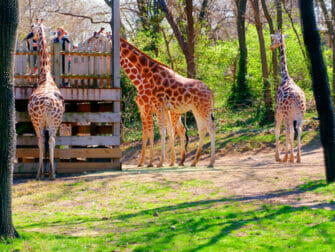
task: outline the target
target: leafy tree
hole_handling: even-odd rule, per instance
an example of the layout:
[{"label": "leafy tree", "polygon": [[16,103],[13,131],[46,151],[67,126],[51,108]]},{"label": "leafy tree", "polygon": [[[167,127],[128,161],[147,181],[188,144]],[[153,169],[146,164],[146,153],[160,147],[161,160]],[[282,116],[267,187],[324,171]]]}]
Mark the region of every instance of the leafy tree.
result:
[{"label": "leafy tree", "polygon": [[15,229],[12,222],[11,196],[12,192],[13,168],[14,162],[16,141],[15,132],[15,106],[14,95],[13,74],[14,56],[16,37],[16,33],[19,19],[18,16],[18,0],[0,0],[0,83],[0,166],[0,237],[9,238],[19,237]]},{"label": "leafy tree", "polygon": [[228,101],[229,105],[236,108],[240,105],[245,105],[247,106],[251,104],[250,93],[247,82],[247,65],[248,53],[246,43],[245,15],[246,11],[247,0],[234,0],[237,8],[237,29],[239,45],[239,54],[238,67],[236,79],[236,83],[234,83],[230,96]]},{"label": "leafy tree", "polygon": [[274,118],[274,114],[273,110],[272,105],[271,86],[269,80],[269,73],[268,68],[266,51],[263,31],[260,13],[259,2],[259,0],[251,0],[249,1],[252,7],[254,13],[255,19],[255,23],[259,40],[260,48],[260,53],[262,65],[262,72],[264,88],[264,96],[266,115],[266,119],[268,122],[272,122]]},{"label": "leafy tree", "polygon": [[335,124],[334,111],[332,105],[329,86],[327,73],[321,50],[320,37],[317,28],[313,6],[313,0],[299,0],[299,7],[301,15],[303,34],[305,45],[307,50],[311,65],[310,73],[312,78],[314,95],[320,120],[320,128],[321,142],[323,146],[325,159],[327,181],[330,182],[335,181]]}]

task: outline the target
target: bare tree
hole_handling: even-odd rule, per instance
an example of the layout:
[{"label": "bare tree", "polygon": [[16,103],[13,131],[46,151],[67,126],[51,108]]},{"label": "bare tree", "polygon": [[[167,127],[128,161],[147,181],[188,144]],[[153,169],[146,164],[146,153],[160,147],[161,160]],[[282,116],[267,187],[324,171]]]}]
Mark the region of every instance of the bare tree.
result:
[{"label": "bare tree", "polygon": [[15,229],[12,222],[12,193],[13,167],[14,163],[16,142],[15,123],[15,112],[14,89],[13,77],[14,55],[17,30],[19,20],[18,13],[18,0],[0,0],[0,36],[7,39],[0,39],[0,122],[1,120],[0,129],[0,237],[5,238],[11,238],[18,237],[18,234]]},{"label": "bare tree", "polygon": [[186,4],[184,10],[185,15],[186,13],[186,35],[182,32],[184,27],[182,27],[182,23],[178,23],[176,22],[171,10],[166,4],[164,0],[160,0],[159,8],[165,13],[165,16],[172,29],[180,47],[185,57],[187,64],[187,77],[192,78],[196,78],[196,67],[194,51],[195,35],[194,29],[193,8],[193,0],[186,0]]},{"label": "bare tree", "polygon": [[246,11],[247,0],[235,0],[236,7],[237,11],[237,23],[236,21],[238,35],[239,47],[239,52],[238,69],[236,78],[236,82],[234,84],[228,101],[231,106],[235,107],[242,104],[245,105],[250,105],[251,101],[250,100],[250,92],[248,88],[246,76],[247,74],[247,63],[248,53],[246,43],[245,15]]},{"label": "bare tree", "polygon": [[328,11],[326,4],[324,0],[318,0],[325,19],[325,21],[327,28],[327,32],[329,36],[330,44],[332,48],[333,55],[332,62],[333,67],[332,74],[332,81],[333,97],[334,103],[335,101],[335,29],[334,31],[335,27],[334,28],[335,22],[335,0],[331,0],[331,11]]},{"label": "bare tree", "polygon": [[259,40],[262,66],[262,72],[264,87],[264,98],[266,110],[267,121],[273,121],[274,117],[274,114],[272,106],[271,88],[269,80],[269,74],[267,61],[265,44],[262,25],[260,11],[259,4],[259,0],[249,0],[250,3],[254,13],[257,32]]},{"label": "bare tree", "polygon": [[[272,60],[273,74],[274,86],[275,90],[277,90],[279,86],[278,69],[278,63],[276,50],[272,50]],[[265,0],[261,0],[263,11],[269,25],[270,32],[271,34],[275,34],[275,31],[272,18],[268,10]]]},{"label": "bare tree", "polygon": [[320,40],[320,36],[318,32],[315,18],[313,0],[299,0],[299,5],[301,16],[303,35],[304,40],[311,66],[310,71],[312,79],[314,95],[316,101],[316,105],[320,120],[320,128],[321,142],[323,146],[325,160],[327,181],[331,182],[335,181],[335,124],[334,111],[332,105],[326,67],[323,59]]}]

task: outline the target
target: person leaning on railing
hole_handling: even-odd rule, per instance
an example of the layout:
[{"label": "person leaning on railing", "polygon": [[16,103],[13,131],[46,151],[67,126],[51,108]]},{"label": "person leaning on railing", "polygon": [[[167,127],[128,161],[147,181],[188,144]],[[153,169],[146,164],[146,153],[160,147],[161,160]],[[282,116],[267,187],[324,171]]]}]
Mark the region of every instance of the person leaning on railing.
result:
[{"label": "person leaning on railing", "polygon": [[[63,27],[58,27],[57,30],[57,35],[55,39],[54,37],[53,43],[61,43],[61,47],[64,52],[66,49],[66,44],[67,46],[67,51],[70,51],[71,47],[71,42],[70,42],[68,34]],[[62,55],[62,74],[66,73],[65,72],[65,55]],[[68,63],[68,70],[67,68],[68,72],[70,68],[70,56],[67,57]],[[67,86],[69,84],[65,83],[62,83],[63,86]]]},{"label": "person leaning on railing", "polygon": [[[25,38],[26,41],[27,39],[27,46],[29,50],[34,52],[38,52],[38,49],[37,38],[35,38],[33,32],[30,32]],[[37,54],[33,54],[35,55],[29,55],[29,59],[31,57],[33,57],[33,71],[31,68],[31,74],[36,75],[38,70],[37,65]]]}]

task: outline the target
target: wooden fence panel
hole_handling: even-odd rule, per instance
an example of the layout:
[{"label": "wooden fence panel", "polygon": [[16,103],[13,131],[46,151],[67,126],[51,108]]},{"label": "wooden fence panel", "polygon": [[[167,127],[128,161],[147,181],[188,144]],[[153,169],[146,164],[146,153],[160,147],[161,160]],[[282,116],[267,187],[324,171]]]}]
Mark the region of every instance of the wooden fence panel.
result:
[{"label": "wooden fence panel", "polygon": [[[122,153],[120,149],[120,126],[121,116],[120,112],[121,90],[119,84],[114,85],[111,74],[111,45],[105,41],[89,46],[85,43],[80,43],[77,49],[69,48],[66,43],[64,49],[61,43],[50,43],[49,53],[53,77],[65,100],[67,108],[73,109],[64,113],[61,135],[56,137],[56,146],[55,153],[57,173],[71,173],[117,169],[121,168],[120,160]],[[26,106],[29,97],[33,91],[33,85],[38,83],[39,74],[33,74],[35,65],[39,68],[39,54],[31,48],[32,42],[22,41],[17,41],[15,64],[15,98],[18,105],[16,116],[17,122],[21,125],[25,125],[26,131],[22,130],[17,138],[17,151],[16,155],[17,161],[14,170],[15,175],[23,175],[32,174],[37,171],[39,154],[36,137],[31,135],[33,131],[29,116],[26,110]],[[84,101],[87,109],[80,111]],[[69,86],[63,87],[67,82]]]}]

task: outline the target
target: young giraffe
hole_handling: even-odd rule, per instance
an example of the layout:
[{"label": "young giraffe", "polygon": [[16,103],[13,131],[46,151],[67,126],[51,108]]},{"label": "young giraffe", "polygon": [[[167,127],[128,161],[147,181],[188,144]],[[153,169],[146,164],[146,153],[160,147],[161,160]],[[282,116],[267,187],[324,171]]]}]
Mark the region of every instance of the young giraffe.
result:
[{"label": "young giraffe", "polygon": [[[140,71],[135,67],[130,64],[129,60],[121,55],[120,58],[120,63],[125,72],[132,82],[136,88],[138,92],[135,98],[135,100],[140,112],[142,124],[142,149],[139,163],[138,165],[139,167],[143,165],[145,158],[146,147],[148,136],[149,138],[150,147],[149,156],[149,160],[148,167],[152,167],[153,158],[154,132],[153,113],[157,113],[155,109],[152,104],[150,97],[151,91],[151,84],[147,82],[145,78],[142,77]],[[174,132],[179,134],[181,145],[181,157],[179,165],[184,165],[185,157],[185,134],[186,132],[184,126],[181,121],[181,114],[172,112],[169,111],[167,115],[173,126]],[[97,48],[98,43],[103,44],[102,42],[111,42],[105,36],[102,35],[98,36],[93,36],[87,40],[88,47],[94,45],[94,49],[98,49]],[[174,149],[170,147],[172,152],[170,165],[173,166],[175,154],[174,153]]]},{"label": "young giraffe", "polygon": [[47,148],[47,142],[48,140],[50,155],[50,168],[49,175],[50,179],[55,179],[54,159],[55,137],[62,120],[63,114],[65,109],[64,104],[64,100],[51,75],[49,58],[46,40],[45,38],[43,25],[42,22],[32,26],[32,31],[38,39],[38,41],[40,60],[39,79],[37,87],[31,95],[28,104],[28,111],[38,139],[39,152],[39,166],[37,175],[37,179],[41,178],[43,171],[44,141]]},{"label": "young giraffe", "polygon": [[286,61],[285,46],[284,37],[280,32],[271,36],[272,40],[271,51],[278,47],[280,48],[281,77],[281,84],[278,90],[277,94],[276,117],[276,127],[275,131],[276,137],[276,150],[275,157],[276,161],[281,162],[279,151],[279,144],[280,126],[283,118],[286,131],[286,151],[283,162],[287,162],[288,158],[288,141],[290,141],[290,162],[294,162],[293,146],[294,138],[294,129],[298,130],[297,131],[297,152],[296,161],[301,162],[300,140],[302,128],[302,123],[306,109],[306,104],[304,92],[295,83],[288,73]]},{"label": "young giraffe", "polygon": [[155,109],[160,123],[160,131],[162,148],[160,166],[163,163],[165,150],[165,128],[168,123],[169,136],[173,136],[169,140],[169,146],[174,146],[173,128],[169,119],[167,121],[167,111],[181,114],[191,110],[195,117],[199,133],[199,145],[192,166],[196,165],[199,159],[205,136],[208,129],[211,140],[211,158],[209,166],[213,167],[215,160],[215,129],[213,112],[214,98],[214,94],[205,84],[198,80],[191,79],[180,76],[167,66],[153,59],[123,39],[121,38],[120,49],[121,56],[128,59],[128,63],[137,68],[146,81],[151,84],[151,92],[148,94]]}]

